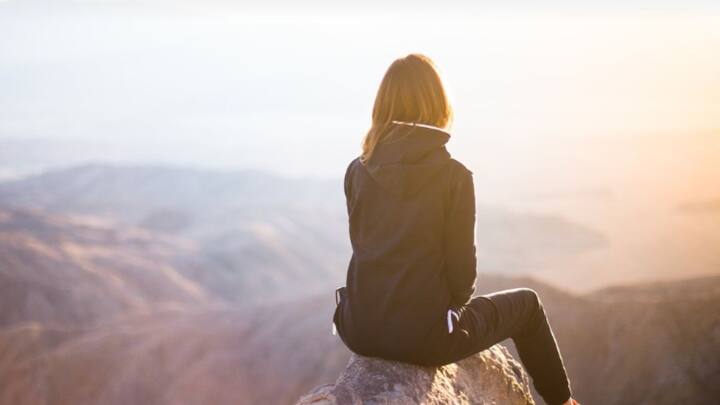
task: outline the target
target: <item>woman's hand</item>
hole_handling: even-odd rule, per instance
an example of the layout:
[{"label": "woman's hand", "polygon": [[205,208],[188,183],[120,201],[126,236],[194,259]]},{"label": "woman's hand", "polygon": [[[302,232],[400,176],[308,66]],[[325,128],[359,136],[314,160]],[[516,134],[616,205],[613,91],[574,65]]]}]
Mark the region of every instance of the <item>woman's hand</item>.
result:
[{"label": "woman's hand", "polygon": [[572,398],[570,398],[562,405],[581,405],[581,404]]}]

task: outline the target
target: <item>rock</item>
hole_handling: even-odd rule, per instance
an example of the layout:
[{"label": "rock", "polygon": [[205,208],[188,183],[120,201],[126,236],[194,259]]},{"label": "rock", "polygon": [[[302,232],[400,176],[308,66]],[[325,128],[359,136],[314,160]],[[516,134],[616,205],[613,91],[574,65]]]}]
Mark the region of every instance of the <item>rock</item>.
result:
[{"label": "rock", "polygon": [[505,347],[496,345],[489,349],[471,356],[458,362],[440,367],[425,367],[353,354],[347,366],[335,383],[318,386],[298,401],[295,405],[416,404],[455,404],[534,405],[527,376],[519,363],[513,359]]}]

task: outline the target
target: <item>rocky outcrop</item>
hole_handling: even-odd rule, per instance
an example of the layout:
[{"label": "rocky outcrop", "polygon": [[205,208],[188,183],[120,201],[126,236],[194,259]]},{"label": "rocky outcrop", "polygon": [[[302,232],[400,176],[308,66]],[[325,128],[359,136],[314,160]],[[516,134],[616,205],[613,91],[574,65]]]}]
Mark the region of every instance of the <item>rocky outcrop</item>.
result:
[{"label": "rocky outcrop", "polygon": [[423,367],[375,358],[365,357],[353,354],[347,366],[335,383],[319,386],[299,400],[295,405],[413,404],[482,404],[525,405],[534,404],[531,395],[527,376],[518,362],[514,360],[505,347],[497,345],[489,349],[452,364],[441,367]]}]

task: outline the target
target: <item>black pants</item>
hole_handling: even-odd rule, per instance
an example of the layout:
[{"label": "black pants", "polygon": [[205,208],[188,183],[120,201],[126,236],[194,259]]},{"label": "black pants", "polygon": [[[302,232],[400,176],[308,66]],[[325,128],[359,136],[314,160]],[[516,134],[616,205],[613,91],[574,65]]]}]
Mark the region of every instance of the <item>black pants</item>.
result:
[{"label": "black pants", "polygon": [[[459,321],[454,322],[454,329],[452,333],[444,326],[425,348],[407,356],[388,356],[388,353],[366,354],[428,366],[439,366],[456,362],[484,350],[508,338],[513,339],[522,362],[531,378],[536,389],[548,405],[561,405],[571,396],[571,389],[560,353],[543,306],[536,291],[526,288],[517,288],[474,297],[468,304],[456,309],[460,314]],[[336,290],[336,303],[346,298],[345,286]]]},{"label": "black pants", "polygon": [[521,361],[529,374],[536,389],[548,405],[559,405],[566,401],[571,395],[570,385],[556,341],[546,316],[544,308],[536,292],[527,288],[517,288],[474,297],[470,303],[458,309],[461,314],[458,324],[459,329],[452,334],[459,333],[462,337],[453,339],[454,343],[445,349],[445,362],[454,362],[490,347],[508,338],[513,339]]}]

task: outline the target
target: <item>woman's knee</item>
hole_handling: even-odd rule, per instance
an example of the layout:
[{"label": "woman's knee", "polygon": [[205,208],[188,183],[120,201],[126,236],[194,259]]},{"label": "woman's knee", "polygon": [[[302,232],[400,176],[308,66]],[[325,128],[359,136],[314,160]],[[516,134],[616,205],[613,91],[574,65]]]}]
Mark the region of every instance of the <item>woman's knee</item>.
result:
[{"label": "woman's knee", "polygon": [[543,308],[542,302],[538,293],[533,289],[524,287],[517,290],[527,304],[534,309],[542,310]]},{"label": "woman's knee", "polygon": [[518,290],[522,300],[524,309],[523,312],[524,322],[523,331],[514,337],[521,339],[525,337],[535,336],[543,326],[543,324],[547,324],[547,317],[541,300],[537,291],[529,288],[522,288]]}]

